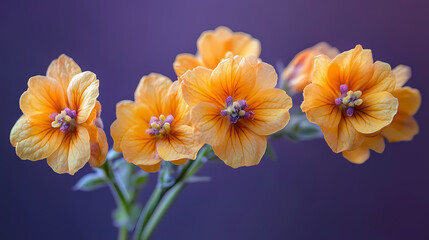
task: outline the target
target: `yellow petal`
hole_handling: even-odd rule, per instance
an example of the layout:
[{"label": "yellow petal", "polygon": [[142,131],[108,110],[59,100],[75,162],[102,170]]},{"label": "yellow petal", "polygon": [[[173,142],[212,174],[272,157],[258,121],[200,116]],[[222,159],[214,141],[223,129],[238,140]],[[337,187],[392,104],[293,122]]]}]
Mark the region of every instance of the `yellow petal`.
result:
[{"label": "yellow petal", "polygon": [[259,57],[261,50],[260,42],[256,39],[252,39],[252,37],[248,34],[240,32],[236,32],[232,37],[227,43],[227,51],[231,51],[234,55],[239,55],[244,57],[251,56]]},{"label": "yellow petal", "polygon": [[372,76],[374,71],[373,60],[371,50],[366,49],[364,50],[361,45],[357,45],[354,49],[344,52],[336,56],[332,61],[329,67],[328,72],[329,81],[331,81],[335,84],[333,85],[338,87],[342,84],[346,84],[350,89],[355,91],[362,90],[361,86],[368,84]]},{"label": "yellow petal", "polygon": [[145,133],[146,129],[141,126],[136,125],[129,129],[125,134],[121,142],[121,149],[125,158],[127,162],[131,162],[137,165],[153,165],[159,163],[159,157],[156,151],[156,139],[153,137]]},{"label": "yellow petal", "polygon": [[203,144],[198,142],[194,139],[193,132],[193,128],[189,126],[184,125],[174,127],[170,134],[165,136],[160,140],[156,144],[158,155],[163,159],[167,161],[172,161],[182,159],[195,159],[197,154],[199,150]]},{"label": "yellow petal", "polygon": [[224,140],[229,128],[231,124],[228,118],[220,115],[221,108],[220,110],[216,105],[206,102],[201,102],[191,109],[191,121],[193,122],[195,129],[194,131],[196,140],[215,146],[221,144]]},{"label": "yellow petal", "polygon": [[90,145],[90,137],[86,128],[79,125],[75,127],[75,132],[68,132],[64,138],[62,143],[58,149],[52,155],[47,158],[48,165],[57,173],[67,173],[72,175],[86,164],[90,158],[91,154]]},{"label": "yellow petal", "polygon": [[391,70],[390,66],[389,64],[378,61],[374,63],[374,72],[372,77],[369,82],[359,85],[361,86],[357,86],[353,89],[360,90],[361,90],[364,95],[366,94],[370,94],[382,91],[386,91],[390,92],[394,90],[395,86],[395,77]]},{"label": "yellow petal", "polygon": [[177,76],[179,77],[183,75],[186,71],[191,70],[199,66],[202,66],[203,64],[201,61],[194,56],[190,54],[178,54],[176,58],[174,64],[173,62],[173,66]]},{"label": "yellow petal", "polygon": [[53,79],[42,76],[36,76],[29,79],[28,84],[28,90],[21,95],[20,102],[20,107],[23,112],[26,116],[30,116],[35,115],[44,114],[48,116],[53,113],[58,113],[62,111],[66,106],[66,102],[64,93],[61,87],[60,83]]},{"label": "yellow petal", "polygon": [[229,132],[224,136],[224,140],[219,144],[221,145],[213,146],[214,153],[229,166],[236,168],[243,166],[248,166],[257,165],[260,161],[265,152],[267,143],[265,136],[260,136],[246,128],[238,127],[236,124],[235,126],[231,126]]},{"label": "yellow petal", "polygon": [[186,159],[182,159],[173,161],[170,162],[176,165],[183,165],[187,163],[188,159],[184,158]]},{"label": "yellow petal", "polygon": [[140,167],[143,171],[148,172],[154,173],[158,171],[160,168],[160,166],[162,161],[163,160],[159,159],[158,160],[156,163],[147,165],[138,165],[138,167]]},{"label": "yellow petal", "polygon": [[359,132],[364,134],[368,134],[376,132],[391,123],[397,111],[398,105],[398,100],[391,94],[387,92],[379,92],[368,95],[362,96],[363,104],[359,108],[355,109],[353,117],[349,117],[350,121],[355,129]]},{"label": "yellow petal", "polygon": [[415,135],[419,133],[419,128],[418,124],[414,118],[412,116],[401,113],[398,113],[395,117],[391,124],[386,127],[382,130],[382,133],[386,138],[389,142],[408,141],[412,140]]},{"label": "yellow petal", "polygon": [[95,142],[91,142],[91,156],[89,160],[91,167],[98,167],[102,165],[105,161],[107,155],[108,149],[109,151],[106,135],[102,128],[97,128],[98,132],[98,140]]},{"label": "yellow petal", "polygon": [[380,153],[384,152],[385,146],[384,140],[381,134],[371,137],[366,137],[361,146],[358,148],[354,150],[350,151],[344,151],[343,154],[344,157],[351,162],[358,164],[361,164],[368,160],[370,156],[370,152],[369,149],[371,149],[379,153]]},{"label": "yellow petal", "polygon": [[330,64],[332,60],[328,57],[324,55],[319,55],[314,58],[313,70],[311,74],[311,83],[319,85],[324,88],[326,92],[330,93],[333,97],[338,97],[340,82],[339,84],[339,79],[336,78],[330,79],[328,75],[328,71]]},{"label": "yellow petal", "polygon": [[284,128],[288,122],[290,118],[289,110],[292,106],[292,100],[283,90],[279,89],[265,89],[253,97],[248,101],[248,109],[252,110],[255,114],[253,119],[249,118],[239,120],[238,124],[243,124],[244,125],[257,134],[262,135],[269,135],[274,133]]},{"label": "yellow petal", "polygon": [[351,162],[357,164],[361,164],[365,162],[369,159],[370,155],[370,150],[366,147],[360,147],[356,149],[351,151],[346,151],[342,152],[344,158],[345,158]]},{"label": "yellow petal", "polygon": [[392,70],[392,71],[395,76],[396,80],[395,88],[399,89],[399,88],[403,87],[406,83],[411,77],[411,69],[409,66],[403,65],[399,65]]},{"label": "yellow petal", "polygon": [[186,72],[181,78],[181,84],[183,97],[186,102],[191,108],[200,102],[211,102],[220,106],[224,105],[226,99],[222,99],[217,96],[213,94],[211,90],[213,89],[212,84],[210,77],[212,72],[212,70],[202,67],[198,67],[193,70]]},{"label": "yellow petal", "polygon": [[399,102],[398,109],[398,113],[402,113],[408,115],[413,115],[417,112],[420,107],[421,103],[421,96],[419,90],[408,87],[403,87],[405,88],[395,89],[392,93],[392,95],[397,98]]},{"label": "yellow petal", "polygon": [[62,87],[64,92],[66,92],[69,84],[73,76],[77,75],[77,74],[81,73],[81,69],[80,68],[73,59],[69,57],[64,54],[62,54],[59,58],[53,61],[52,62],[48,68],[47,72],[47,76],[56,80],[60,83]]},{"label": "yellow petal", "polygon": [[[254,90],[261,91],[265,89],[269,89],[273,88],[277,85],[277,81],[278,77],[276,72],[274,68],[269,64],[262,62],[258,61],[256,68],[257,69],[256,76],[257,74]],[[249,57],[248,60],[252,58],[253,57]]]},{"label": "yellow petal", "polygon": [[335,105],[335,95],[331,92],[327,86],[323,87],[320,85],[314,83],[306,86],[303,93],[304,99],[301,105],[302,112],[305,112],[309,121],[318,125],[322,127],[331,128],[337,126],[342,116],[341,111],[338,106]]},{"label": "yellow petal", "polygon": [[364,140],[364,136],[356,131],[352,125],[349,118],[342,118],[337,127],[329,128],[321,127],[322,132],[326,141],[333,152],[337,153],[349,150],[353,150],[357,148],[361,145]]},{"label": "yellow petal", "polygon": [[62,143],[64,135],[60,130],[51,127],[51,119],[45,115],[35,115],[30,118],[26,117],[21,117],[12,129],[10,138],[12,143],[16,146],[16,154],[22,159],[28,159],[33,161],[43,159],[49,157]]},{"label": "yellow petal", "polygon": [[180,125],[184,124],[188,124],[190,120],[190,111],[189,107],[183,98],[181,88],[179,81],[176,81],[172,84],[171,84],[166,95],[163,96],[162,101],[162,113],[165,117],[171,114],[174,118],[173,124]]},{"label": "yellow petal", "polygon": [[86,122],[94,108],[96,104],[99,93],[99,81],[94,73],[87,71],[74,75],[68,87],[67,91],[68,97],[68,101],[71,109],[77,111],[77,117],[76,122],[79,124]]},{"label": "yellow petal", "polygon": [[135,92],[135,99],[136,103],[143,103],[152,108],[152,112],[158,113],[158,117],[162,112],[162,105],[161,107],[162,98],[165,97],[172,82],[170,79],[160,74],[152,73],[147,76],[143,76],[139,83],[139,84]]},{"label": "yellow petal", "polygon": [[224,35],[229,34],[225,29],[222,29],[222,36],[218,36],[212,31],[207,31],[202,33],[197,42],[198,51],[200,55],[205,66],[211,69],[214,69],[225,55],[227,51],[225,43],[229,37]]},{"label": "yellow petal", "polygon": [[235,101],[240,100],[247,99],[251,92],[255,87],[257,75],[257,68],[252,64],[246,58],[237,56],[226,59],[224,59],[213,71],[210,78],[211,84],[211,92],[217,96],[225,102],[225,101],[228,96],[232,96]]}]

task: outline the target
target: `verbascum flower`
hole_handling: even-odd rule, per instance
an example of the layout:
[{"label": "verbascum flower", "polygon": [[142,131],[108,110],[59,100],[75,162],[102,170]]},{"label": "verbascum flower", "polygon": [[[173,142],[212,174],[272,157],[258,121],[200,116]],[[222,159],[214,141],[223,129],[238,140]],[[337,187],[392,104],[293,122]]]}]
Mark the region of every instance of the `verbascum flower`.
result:
[{"label": "verbascum flower", "polygon": [[306,49],[297,54],[293,59],[283,71],[281,75],[281,78],[283,82],[287,87],[295,92],[299,92],[303,91],[304,87],[311,83],[311,73],[313,69],[314,62],[314,58],[318,55],[323,54],[331,58],[333,58],[339,54],[338,50],[327,43],[321,42],[312,47]]},{"label": "verbascum flower", "polygon": [[252,55],[256,57],[259,57],[261,51],[260,42],[256,39],[253,38],[248,34],[240,32],[232,32],[229,28],[221,26],[212,31],[206,31],[202,33],[197,42],[198,51],[196,55],[188,54],[179,54],[176,58],[173,66],[178,77],[182,75],[188,70],[191,70],[199,66],[203,66],[213,70],[223,58],[237,55],[244,56],[248,56]]},{"label": "verbascum flower", "polygon": [[99,92],[99,81],[94,73],[87,71],[82,73],[79,66],[70,58],[62,54],[58,59],[53,61],[48,68],[46,76],[36,76],[29,79],[27,91],[23,93],[20,99],[20,105],[23,115],[15,124],[11,131],[10,138],[12,145],[16,147],[16,153],[22,159],[28,159],[34,161],[47,158],[47,163],[56,173],[68,173],[72,175],[81,168],[89,161],[91,166],[96,167],[103,164],[108,150],[107,140],[99,118],[101,106],[97,99]]},{"label": "verbascum flower", "polygon": [[[365,140],[370,141],[378,132],[391,123],[398,109],[398,100],[392,93],[395,88],[395,77],[389,65],[378,61],[374,63],[371,50],[364,50],[358,44],[354,49],[341,53],[332,60],[323,54],[316,57],[312,74],[312,83],[306,86],[304,90],[304,99],[301,108],[306,114],[309,121],[320,126],[326,141],[332,150],[336,153],[354,150],[361,146]],[[380,151],[382,142],[378,141],[370,144]]]},{"label": "verbascum flower", "polygon": [[183,99],[179,90],[180,85],[177,81],[173,83],[170,79],[159,74],[153,73],[142,78],[135,92],[135,101],[122,101],[117,104],[116,112],[117,120],[111,125],[111,132],[114,142],[114,150],[123,153],[124,157],[127,161],[139,166],[145,171],[150,172],[155,172],[159,170],[162,160],[169,161],[177,165],[185,164],[188,159],[194,159],[202,145],[194,140],[193,135],[193,129],[190,123],[190,116],[189,108]]},{"label": "verbascum flower", "polygon": [[370,156],[370,149],[380,153],[384,151],[385,146],[384,137],[390,142],[407,141],[412,140],[415,135],[420,131],[417,123],[413,116],[418,110],[421,104],[421,96],[419,90],[408,87],[403,87],[406,82],[408,81],[411,76],[411,71],[409,67],[401,65],[392,70],[396,78],[395,90],[393,90],[392,95],[397,98],[399,102],[397,114],[394,116],[393,121],[376,135],[365,139],[365,140],[361,146],[355,150],[343,152],[343,156],[350,161],[356,163],[364,163]]},{"label": "verbascum flower", "polygon": [[213,148],[215,154],[228,165],[234,168],[242,166],[249,166],[258,164],[265,152],[267,143],[266,136],[281,130],[288,123],[290,116],[288,111],[292,105],[291,99],[283,90],[274,88],[277,83],[277,75],[271,65],[264,63],[253,57],[247,57],[235,56],[222,60],[218,66],[213,70],[203,67],[198,67],[191,71],[186,72],[181,78],[183,97],[191,108],[191,120],[194,125],[195,138],[204,143],[210,144]]}]

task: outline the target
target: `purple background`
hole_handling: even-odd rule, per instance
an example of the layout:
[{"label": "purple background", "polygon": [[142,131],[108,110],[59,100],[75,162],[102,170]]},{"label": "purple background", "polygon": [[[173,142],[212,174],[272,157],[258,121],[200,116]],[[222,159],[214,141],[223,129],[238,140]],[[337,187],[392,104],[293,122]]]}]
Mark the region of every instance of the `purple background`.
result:
[{"label": "purple background", "polygon": [[[91,168],[87,166],[74,176],[55,174],[44,161],[35,162],[21,161],[15,154],[8,140],[11,127],[21,114],[18,101],[30,76],[45,73],[49,63],[63,52],[73,57],[83,69],[95,72],[101,81],[100,100],[103,105],[102,117],[108,129],[115,117],[115,104],[122,99],[132,99],[134,90],[142,76],[151,72],[157,72],[175,78],[172,64],[177,53],[196,52],[196,40],[202,31],[225,25],[236,31],[246,32],[261,40],[263,61],[273,64],[280,60],[286,63],[299,51],[320,41],[326,41],[344,51],[352,48],[358,43],[373,50],[375,59],[387,62],[393,66],[404,64],[412,66],[413,76],[408,85],[419,88],[424,98],[429,91],[428,57],[429,29],[428,1],[384,1],[364,0],[352,2],[342,0],[264,1],[249,0],[183,1],[0,1],[0,72],[2,87],[1,149],[0,186],[0,239],[115,239],[117,234],[110,217],[114,202],[107,188],[88,193],[71,191],[72,185]],[[429,239],[429,164],[427,152],[429,134],[425,123],[429,122],[429,108],[424,104],[416,116],[421,128],[420,134],[411,142],[389,144],[382,155],[373,153],[371,159],[363,165],[353,165],[332,152],[323,140],[317,140],[296,144],[282,140],[274,143],[281,159],[274,161],[264,158],[259,166],[234,170],[224,164],[212,163],[206,165],[200,173],[212,176],[212,182],[189,185],[167,213],[153,239]],[[143,192],[142,199],[146,199],[153,186],[155,174],[149,185]]]}]

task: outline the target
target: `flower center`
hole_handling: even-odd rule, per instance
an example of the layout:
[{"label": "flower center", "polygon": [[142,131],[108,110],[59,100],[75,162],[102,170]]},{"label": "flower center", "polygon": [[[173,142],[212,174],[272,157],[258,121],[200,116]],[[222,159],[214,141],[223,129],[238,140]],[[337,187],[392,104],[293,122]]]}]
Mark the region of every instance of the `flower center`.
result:
[{"label": "flower center", "polygon": [[226,108],[220,111],[221,115],[225,117],[228,116],[229,119],[231,123],[235,124],[239,119],[244,118],[248,118],[256,114],[252,111],[245,111],[245,110],[248,106],[245,100],[236,101],[234,102],[232,97],[230,95],[226,100]]},{"label": "flower center", "polygon": [[51,122],[51,126],[54,128],[60,128],[60,132],[65,132],[75,125],[76,114],[76,110],[72,110],[68,108],[65,108],[65,109],[60,112],[62,113],[54,113],[49,116],[51,118],[55,120]]},{"label": "flower center", "polygon": [[361,105],[363,102],[362,98],[361,100],[360,98],[362,94],[362,92],[358,90],[359,91],[351,91],[346,84],[342,84],[340,87],[341,97],[335,99],[335,104],[347,110],[346,111],[347,116],[353,116],[354,112],[354,108]]},{"label": "flower center", "polygon": [[168,115],[166,118],[162,113],[159,117],[159,118],[152,116],[150,122],[149,121],[150,128],[145,131],[147,135],[155,136],[153,135],[159,136],[163,136],[170,133],[171,129],[171,124],[174,119],[173,115]]}]

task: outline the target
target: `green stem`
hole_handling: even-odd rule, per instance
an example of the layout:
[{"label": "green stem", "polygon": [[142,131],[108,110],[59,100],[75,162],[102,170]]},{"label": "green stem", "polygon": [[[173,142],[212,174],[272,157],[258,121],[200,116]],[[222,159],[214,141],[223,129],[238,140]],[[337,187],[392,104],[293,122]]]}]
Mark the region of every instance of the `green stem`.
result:
[{"label": "green stem", "polygon": [[[181,170],[180,174],[172,185],[168,187],[163,186],[161,182],[161,178],[158,179],[158,183],[148,202],[142,212],[139,221],[136,226],[137,227],[134,236],[134,240],[147,240],[156,228],[168,209],[185,186],[188,178],[194,175],[206,161],[206,156],[211,152],[210,148],[204,147],[194,161],[189,161]],[[163,176],[161,172],[159,176]]]},{"label": "green stem", "polygon": [[[126,198],[124,194],[120,188],[117,182],[115,174],[111,166],[110,159],[106,159],[106,161],[101,168],[103,169],[113,195],[119,208],[124,208],[128,216],[130,215],[131,211],[131,207]],[[118,239],[121,240],[127,240],[128,236],[128,229],[125,227],[121,227],[119,230],[119,234]]]}]

